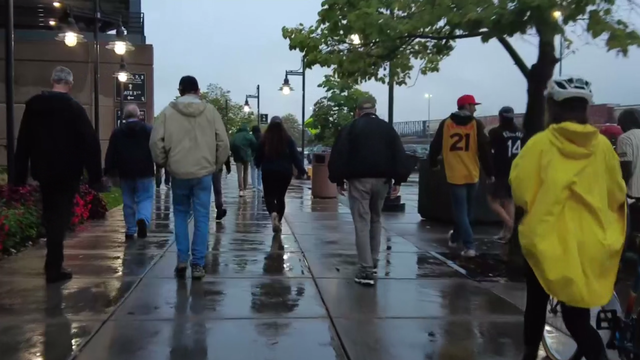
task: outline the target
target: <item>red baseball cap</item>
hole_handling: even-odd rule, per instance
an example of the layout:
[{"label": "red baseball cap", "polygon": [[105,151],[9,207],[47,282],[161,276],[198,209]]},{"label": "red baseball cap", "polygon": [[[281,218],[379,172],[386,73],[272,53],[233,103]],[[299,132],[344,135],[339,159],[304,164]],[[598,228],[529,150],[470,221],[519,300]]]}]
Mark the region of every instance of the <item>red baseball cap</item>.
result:
[{"label": "red baseball cap", "polygon": [[603,125],[599,127],[599,132],[610,140],[617,140],[619,136],[621,136],[623,133],[622,129],[617,125],[613,124],[603,124]]},{"label": "red baseball cap", "polygon": [[467,95],[469,94],[458,97],[457,104],[458,107],[462,107],[466,105],[479,105],[482,103],[478,103],[475,99],[473,95]]}]

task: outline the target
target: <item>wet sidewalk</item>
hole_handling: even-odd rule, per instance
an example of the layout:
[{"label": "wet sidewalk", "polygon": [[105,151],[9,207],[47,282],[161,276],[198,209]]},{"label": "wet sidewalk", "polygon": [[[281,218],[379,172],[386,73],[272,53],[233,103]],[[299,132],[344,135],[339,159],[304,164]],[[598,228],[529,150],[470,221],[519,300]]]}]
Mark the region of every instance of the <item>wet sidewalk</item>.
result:
[{"label": "wet sidewalk", "polygon": [[[72,357],[83,360],[158,359],[234,359],[322,360],[326,359],[381,360],[396,359],[419,360],[517,359],[521,352],[522,314],[519,308],[479,283],[470,280],[438,254],[446,249],[446,228],[422,224],[413,204],[408,206],[405,214],[386,214],[383,221],[385,229],[377,287],[365,288],[352,282],[357,263],[353,238],[354,230],[348,208],[339,200],[312,200],[306,183],[295,182],[289,190],[283,235],[274,238],[261,197],[255,194],[239,199],[234,174],[224,180],[225,201],[229,214],[222,224],[212,222],[206,266],[207,276],[203,281],[176,280],[172,274],[176,259],[169,191],[158,191],[149,239],[124,242],[124,223],[120,209],[111,213],[106,221],[93,223],[70,237],[66,244],[66,264],[74,271],[75,279],[64,285],[45,285],[42,274],[44,251],[41,246],[0,262],[0,358],[8,360],[63,360]],[[403,189],[404,200],[410,204],[418,189]]]}]

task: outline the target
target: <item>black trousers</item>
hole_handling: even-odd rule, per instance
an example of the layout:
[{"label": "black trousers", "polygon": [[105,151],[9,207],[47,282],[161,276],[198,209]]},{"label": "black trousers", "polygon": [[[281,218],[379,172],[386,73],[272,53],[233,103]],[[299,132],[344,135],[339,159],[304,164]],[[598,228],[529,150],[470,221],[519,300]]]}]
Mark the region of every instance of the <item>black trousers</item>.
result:
[{"label": "black trousers", "polygon": [[155,173],[156,188],[159,188],[162,184],[162,173],[164,169],[164,182],[166,186],[170,186],[171,182],[171,176],[167,169],[165,168],[160,167],[156,165],[156,175]]},{"label": "black trousers", "polygon": [[292,174],[288,173],[273,171],[263,171],[262,174],[264,197],[266,207],[269,214],[276,212],[279,216],[280,220],[282,220],[285,210],[285,197],[292,178]]},{"label": "black trousers", "polygon": [[71,221],[74,199],[80,184],[74,183],[72,184],[40,184],[42,199],[42,219],[46,232],[47,240],[46,244],[47,248],[45,267],[45,272],[55,272],[60,271],[64,261],[64,249],[63,244],[65,236]]},{"label": "black trousers", "polygon": [[[545,291],[530,266],[525,262],[526,281],[527,289],[525,314],[524,315],[524,345],[533,360],[537,359],[536,354],[541,342],[546,321],[547,307],[550,296]],[[580,308],[561,304],[561,311],[563,320],[566,328],[578,346],[578,351],[582,356],[578,355],[573,359],[599,360],[606,359],[606,352],[604,344],[598,332],[590,323],[590,309]],[[524,360],[530,360],[525,357]]]},{"label": "black trousers", "polygon": [[224,209],[221,180],[222,182],[222,169],[213,173],[212,176],[213,191],[215,202],[215,206],[217,211]]}]

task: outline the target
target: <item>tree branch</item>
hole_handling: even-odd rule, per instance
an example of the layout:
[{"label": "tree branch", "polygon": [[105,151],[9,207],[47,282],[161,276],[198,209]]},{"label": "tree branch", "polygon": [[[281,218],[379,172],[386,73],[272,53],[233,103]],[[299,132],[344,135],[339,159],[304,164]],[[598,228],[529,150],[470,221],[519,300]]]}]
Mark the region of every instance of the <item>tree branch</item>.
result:
[{"label": "tree branch", "polygon": [[416,39],[431,40],[440,41],[451,40],[464,39],[469,38],[480,37],[488,33],[490,31],[486,30],[477,32],[460,34],[456,35],[450,35],[438,36],[421,34],[417,35],[408,35],[408,37],[412,37]]},{"label": "tree branch", "polygon": [[515,49],[506,38],[502,37],[497,37],[497,39],[511,57],[518,68],[527,79],[528,76],[529,68],[521,57]]}]

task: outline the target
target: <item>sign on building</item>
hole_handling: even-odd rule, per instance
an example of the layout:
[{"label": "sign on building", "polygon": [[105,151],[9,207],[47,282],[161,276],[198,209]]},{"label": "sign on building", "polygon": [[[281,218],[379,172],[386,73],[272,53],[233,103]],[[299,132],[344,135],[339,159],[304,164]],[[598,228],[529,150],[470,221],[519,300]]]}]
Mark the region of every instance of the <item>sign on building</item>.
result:
[{"label": "sign on building", "polygon": [[260,125],[267,125],[268,123],[268,114],[260,114],[260,118],[259,121]]},{"label": "sign on building", "polygon": [[[117,128],[121,125],[123,121],[121,118],[121,113],[119,108],[118,107],[115,111],[115,128]],[[146,110],[144,109],[140,109],[140,115],[139,119],[142,121],[146,122]]]},{"label": "sign on building", "polygon": [[[146,102],[146,73],[131,73],[132,78],[124,84],[124,102]],[[121,92],[121,85],[117,78],[115,78],[115,96],[116,102],[120,102]]]}]

